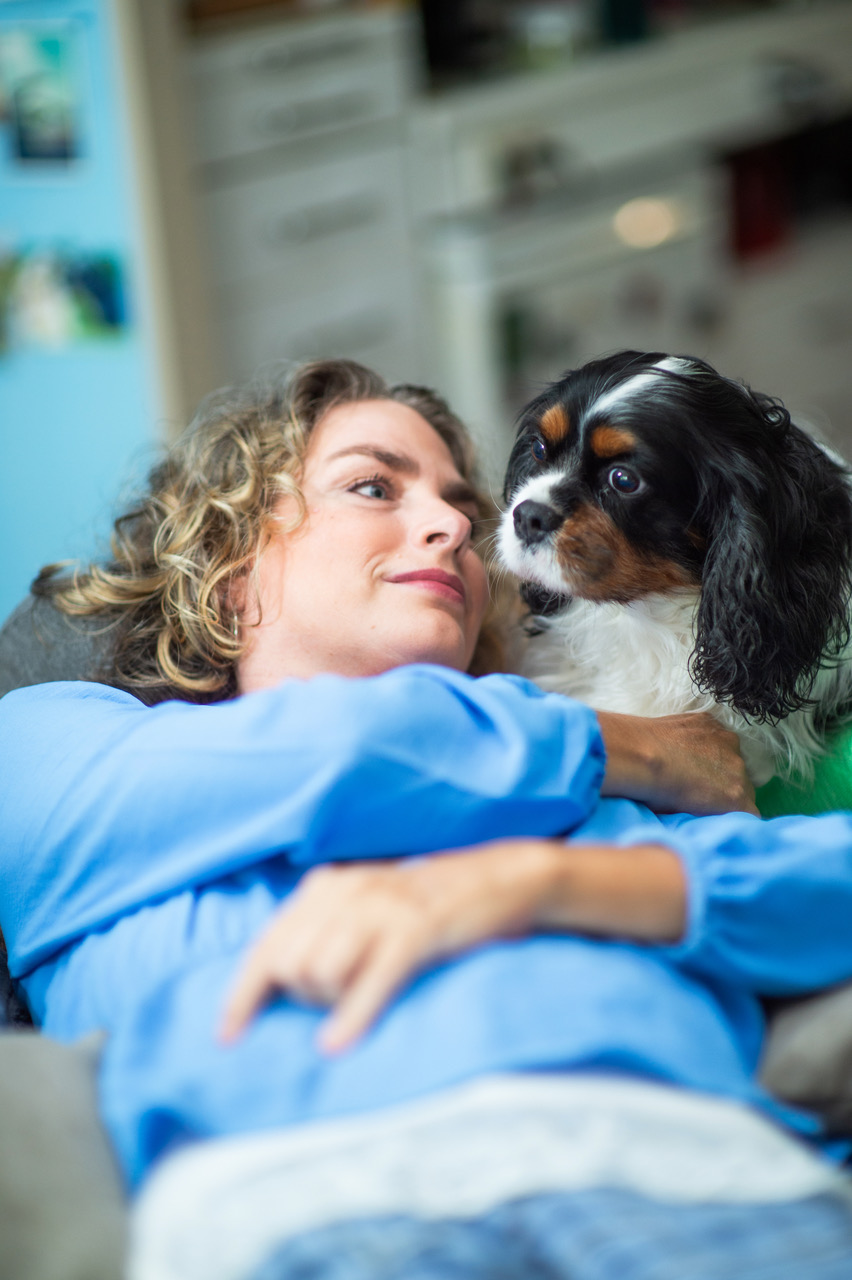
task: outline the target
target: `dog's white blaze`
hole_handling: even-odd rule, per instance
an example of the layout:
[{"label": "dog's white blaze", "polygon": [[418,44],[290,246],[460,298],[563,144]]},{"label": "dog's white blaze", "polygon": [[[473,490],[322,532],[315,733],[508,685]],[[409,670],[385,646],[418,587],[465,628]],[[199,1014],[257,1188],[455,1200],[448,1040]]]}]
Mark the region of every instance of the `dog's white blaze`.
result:
[{"label": "dog's white blaze", "polygon": [[[605,393],[591,404],[584,415],[586,419],[609,413],[618,404],[635,398],[642,389],[658,386],[660,382],[653,372],[647,371],[636,375]],[[688,361],[675,357],[668,357],[654,364],[651,369],[670,372],[687,373],[693,369]]]},{"label": "dog's white blaze", "polygon": [[669,356],[656,363],[653,367],[661,370],[683,374],[698,372],[695,366],[688,360],[681,357]]},{"label": "dog's white blaze", "polygon": [[556,470],[533,477],[527,481],[513,498],[512,506],[502,515],[498,538],[499,553],[503,563],[522,580],[536,582],[554,593],[565,592],[567,584],[565,574],[557,559],[551,538],[533,547],[525,547],[516,534],[514,526],[514,511],[523,501],[533,501],[549,505],[554,484],[562,474]]},{"label": "dog's white blaze", "polygon": [[533,501],[545,504],[550,504],[554,485],[564,476],[560,470],[553,469],[547,472],[540,473],[526,481],[522,487],[513,498],[511,509],[505,514],[512,516],[516,508],[524,501]]}]

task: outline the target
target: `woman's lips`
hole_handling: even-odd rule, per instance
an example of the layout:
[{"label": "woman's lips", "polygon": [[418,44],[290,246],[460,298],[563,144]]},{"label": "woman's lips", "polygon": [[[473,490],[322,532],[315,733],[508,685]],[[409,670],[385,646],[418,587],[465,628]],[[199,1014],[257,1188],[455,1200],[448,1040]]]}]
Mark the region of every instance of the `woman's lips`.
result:
[{"label": "woman's lips", "polygon": [[394,583],[411,583],[419,585],[448,600],[458,603],[464,603],[466,598],[465,588],[462,581],[457,575],[438,569],[425,569],[391,576],[388,581]]}]

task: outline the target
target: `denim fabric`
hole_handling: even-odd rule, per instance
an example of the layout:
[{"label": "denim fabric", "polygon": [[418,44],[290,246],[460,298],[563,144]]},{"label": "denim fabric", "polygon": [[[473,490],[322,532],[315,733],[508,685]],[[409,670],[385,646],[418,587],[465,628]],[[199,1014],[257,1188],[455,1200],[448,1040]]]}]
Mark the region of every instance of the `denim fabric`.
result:
[{"label": "denim fabric", "polygon": [[251,1276],[251,1280],[630,1280],[848,1280],[852,1273],[852,1210],[841,1199],[826,1195],[790,1203],[689,1205],[654,1202],[628,1191],[599,1189],[585,1192],[541,1194],[509,1202],[475,1220],[422,1220],[401,1215],[344,1222],[296,1236],[279,1249]]}]

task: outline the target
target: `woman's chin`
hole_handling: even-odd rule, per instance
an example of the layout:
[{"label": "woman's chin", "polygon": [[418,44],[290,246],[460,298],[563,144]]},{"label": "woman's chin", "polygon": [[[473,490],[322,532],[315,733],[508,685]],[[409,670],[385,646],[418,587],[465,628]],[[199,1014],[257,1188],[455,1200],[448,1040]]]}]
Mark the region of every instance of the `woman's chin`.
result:
[{"label": "woman's chin", "polygon": [[460,671],[466,670],[470,662],[474,646],[458,627],[439,628],[424,626],[413,635],[402,637],[385,656],[386,662],[384,670],[406,665],[421,664],[439,665]]}]

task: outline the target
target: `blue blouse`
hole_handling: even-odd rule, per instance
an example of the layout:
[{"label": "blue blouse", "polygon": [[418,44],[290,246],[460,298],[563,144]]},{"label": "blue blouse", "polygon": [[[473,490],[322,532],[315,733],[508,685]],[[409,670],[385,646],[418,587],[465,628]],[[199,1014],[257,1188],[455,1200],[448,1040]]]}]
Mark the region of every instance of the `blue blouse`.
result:
[{"label": "blue blouse", "polygon": [[[48,1034],[67,1040],[99,1028],[109,1033],[101,1074],[102,1109],[132,1182],[163,1152],[186,1138],[243,1132],[377,1108],[493,1071],[590,1070],[629,1073],[752,1102],[806,1132],[814,1122],[773,1103],[753,1080],[764,1029],[757,994],[795,993],[852,977],[852,815],[762,820],[741,813],[706,819],[656,815],[633,801],[599,799],[605,754],[595,716],[586,707],[512,676],[469,677],[441,668],[418,665],[365,679],[319,676],[209,707],[173,702],[148,709],[132,696],[98,684],[60,683],[19,690],[0,700],[0,916],[13,968]],[[675,948],[553,934],[493,943],[429,970],[404,991],[364,1040],[343,1055],[324,1057],[314,1043],[323,1012],[283,996],[268,1006],[234,1046],[221,1047],[214,1038],[226,992],[246,948],[307,868],[326,861],[421,854],[512,835],[665,842],[682,857],[689,886],[689,926]]]}]

